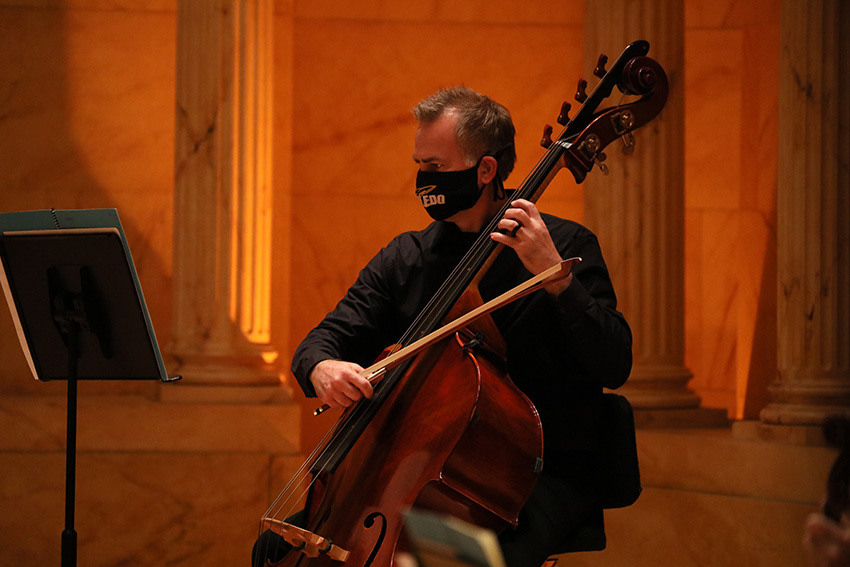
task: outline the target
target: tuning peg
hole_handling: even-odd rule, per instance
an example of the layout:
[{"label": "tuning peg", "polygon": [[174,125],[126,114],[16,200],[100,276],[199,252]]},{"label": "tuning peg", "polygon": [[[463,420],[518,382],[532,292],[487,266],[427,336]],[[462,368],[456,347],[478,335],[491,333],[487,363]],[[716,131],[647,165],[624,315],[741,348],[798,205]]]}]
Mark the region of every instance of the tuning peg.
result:
[{"label": "tuning peg", "polygon": [[571,104],[569,102],[565,101],[562,105],[560,113],[557,119],[557,121],[560,125],[565,126],[569,123],[570,119],[568,115],[571,108]]},{"label": "tuning peg", "polygon": [[603,163],[607,158],[607,156],[604,152],[600,152],[594,159],[594,163],[598,166],[600,170],[604,175],[609,175],[610,171],[607,165]]},{"label": "tuning peg", "polygon": [[606,54],[600,54],[597,64],[593,72],[594,75],[599,78],[603,78],[607,72],[605,68],[608,58]]},{"label": "tuning peg", "polygon": [[552,125],[546,124],[544,128],[543,136],[540,142],[541,146],[547,149],[550,148],[553,143],[551,136],[553,129]]},{"label": "tuning peg", "polygon": [[577,90],[575,95],[575,99],[579,102],[584,102],[587,98],[586,89],[588,83],[584,79],[580,79],[577,86]]},{"label": "tuning peg", "polygon": [[628,132],[626,135],[620,136],[623,143],[622,153],[626,155],[631,155],[634,151],[635,143],[635,139],[632,133]]}]

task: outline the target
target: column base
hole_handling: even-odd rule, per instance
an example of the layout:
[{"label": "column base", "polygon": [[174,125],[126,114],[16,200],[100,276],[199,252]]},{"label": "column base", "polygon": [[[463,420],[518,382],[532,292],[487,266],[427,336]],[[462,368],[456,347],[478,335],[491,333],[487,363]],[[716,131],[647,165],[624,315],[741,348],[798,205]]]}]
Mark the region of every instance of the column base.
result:
[{"label": "column base", "polygon": [[217,385],[184,383],[183,381],[160,385],[158,392],[159,401],[170,403],[232,403],[255,404],[283,404],[292,401],[292,389],[282,383],[275,385]]},{"label": "column base", "polygon": [[178,381],[160,385],[158,392],[158,399],[164,402],[187,403],[287,403],[292,400],[292,390],[284,381],[282,374],[272,363],[278,354],[270,350],[271,356],[260,350],[256,352],[204,355],[169,356],[166,362],[169,371],[181,375],[182,379]]},{"label": "column base", "polygon": [[770,424],[755,420],[737,421],[732,426],[733,437],[746,440],[773,442],[790,445],[813,446],[828,446],[825,440],[822,427],[810,425],[786,425]]},{"label": "column base", "polygon": [[835,415],[850,416],[850,407],[839,405],[818,405],[797,403],[773,402],[760,411],[760,420],[765,424],[784,426],[821,426],[827,417]]},{"label": "column base", "polygon": [[635,366],[627,383],[615,392],[628,398],[634,409],[648,410],[698,409],[701,401],[699,396],[688,388],[687,384],[692,377],[692,373],[684,366],[668,365],[651,365],[641,364]]}]

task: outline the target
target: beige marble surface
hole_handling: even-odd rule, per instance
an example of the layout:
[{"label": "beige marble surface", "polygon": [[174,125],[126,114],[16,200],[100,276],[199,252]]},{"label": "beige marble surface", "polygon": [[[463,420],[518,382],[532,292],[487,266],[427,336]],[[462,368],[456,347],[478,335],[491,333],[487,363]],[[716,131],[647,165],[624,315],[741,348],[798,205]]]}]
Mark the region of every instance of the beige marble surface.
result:
[{"label": "beige marble surface", "polygon": [[[80,451],[105,452],[127,451],[138,452],[263,452],[293,454],[299,450],[300,415],[285,404],[206,403],[161,403],[138,396],[93,395],[80,397],[77,406],[77,446]],[[65,418],[67,401],[64,397],[8,396],[0,400],[0,431],[17,431],[17,435],[0,436],[0,450],[12,452],[64,450],[66,426]],[[81,383],[80,390],[85,391],[87,383]],[[64,383],[57,383],[57,387],[64,388]]]},{"label": "beige marble surface", "polygon": [[564,558],[565,564],[586,567],[600,566],[613,567],[644,567],[656,566],[701,567],[712,565],[759,567],[799,567],[807,563],[801,546],[802,526],[813,506],[791,502],[762,501],[710,493],[674,491],[647,487],[633,508],[606,512],[607,550],[597,553],[580,553]]},{"label": "beige marble surface", "polygon": [[[228,565],[246,563],[259,521],[269,503],[302,462],[297,449],[301,414],[292,405],[238,404],[164,404],[136,396],[88,396],[80,399],[78,413],[75,528],[79,539],[79,565],[187,565],[191,564]],[[65,400],[28,396],[6,396],[0,406],[0,494],[0,565],[52,564],[58,562],[61,532],[64,528],[65,466]]]},{"label": "beige marble surface", "polygon": [[[568,557],[569,564],[619,566],[669,565],[718,566],[734,565],[795,567],[804,564],[800,542],[804,517],[817,508],[835,452],[829,449],[737,438],[728,428],[705,430],[656,430],[639,432],[638,443],[644,492],[633,507],[605,512],[609,546],[605,552],[576,554]],[[77,524],[80,564],[97,566],[132,565],[190,565],[199,560],[209,565],[237,565],[245,560],[260,516],[302,460],[274,447],[245,446],[242,450],[227,450],[230,441],[205,441],[192,450],[173,450],[168,436],[141,434],[143,450],[106,451],[96,448],[81,450],[78,461]],[[59,447],[40,450],[0,450],[0,563],[9,565],[56,562],[62,523],[64,457]],[[198,432],[197,437],[208,438],[210,433]],[[274,445],[285,449],[287,441]]]},{"label": "beige marble surface", "polygon": [[784,445],[780,443],[737,438],[729,429],[682,430],[639,431],[638,448],[644,490],[636,504],[629,508],[605,511],[608,548],[602,552],[571,554],[563,558],[567,565],[618,567],[693,566],[797,567],[807,564],[801,542],[805,517],[819,508],[827,476],[837,452],[826,448]]},{"label": "beige marble surface", "polygon": [[[251,546],[256,536],[260,518],[268,505],[270,480],[269,457],[258,453],[189,452],[176,454],[151,452],[91,453],[82,452],[77,460],[76,529],[78,536],[78,564],[96,566],[135,565],[248,565]],[[4,453],[0,470],[0,504],[2,508],[0,562],[4,565],[58,564],[61,535],[64,525],[64,458],[61,454]]]}]

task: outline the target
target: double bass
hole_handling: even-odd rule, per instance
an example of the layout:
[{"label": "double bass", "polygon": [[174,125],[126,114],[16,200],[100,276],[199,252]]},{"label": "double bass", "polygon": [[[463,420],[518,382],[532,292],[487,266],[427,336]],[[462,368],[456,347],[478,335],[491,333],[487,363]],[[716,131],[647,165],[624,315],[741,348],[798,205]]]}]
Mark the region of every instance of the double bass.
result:
[{"label": "double bass", "polygon": [[[478,291],[478,283],[502,248],[489,238],[510,205],[506,203],[487,225],[441,287],[386,356],[360,373],[374,384],[374,395],[346,409],[320,444],[262,518],[259,530],[278,533],[294,548],[272,567],[392,567],[396,552],[404,548],[404,512],[412,508],[444,513],[497,532],[514,526],[543,466],[543,432],[535,407],[511,381],[497,358],[505,349]],[[632,42],[606,72],[607,57],[601,56],[593,73],[601,79],[589,96],[586,81],[580,81],[575,99],[583,104],[570,119],[570,105],[564,102],[558,121],[564,128],[554,140],[551,126],[546,126],[541,144],[547,151],[512,196],[535,203],[560,169],[567,168],[579,184],[595,166],[606,172],[604,148],[619,139],[626,154],[634,148],[633,132],[658,116],[667,99],[667,77],[661,66],[648,55],[648,41]],[[519,296],[567,274],[575,259],[561,264],[528,287],[506,294]],[[615,87],[632,101],[599,110],[601,103],[610,97]]]}]

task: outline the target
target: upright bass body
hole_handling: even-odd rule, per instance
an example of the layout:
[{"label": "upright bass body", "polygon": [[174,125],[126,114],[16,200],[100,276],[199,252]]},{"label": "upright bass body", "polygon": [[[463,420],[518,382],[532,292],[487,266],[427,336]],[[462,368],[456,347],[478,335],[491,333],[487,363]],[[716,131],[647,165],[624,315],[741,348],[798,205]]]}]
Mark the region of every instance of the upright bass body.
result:
[{"label": "upright bass body", "polygon": [[518,514],[531,492],[542,462],[543,439],[541,425],[534,406],[493,364],[464,346],[469,337],[460,332],[420,355],[378,410],[335,470],[319,472],[308,499],[306,529],[327,539],[348,554],[344,560],[333,559],[326,552],[314,557],[292,551],[277,565],[281,567],[332,565],[359,567],[390,567],[399,545],[403,545],[403,513],[413,507],[438,511],[499,531],[517,523]]}]

